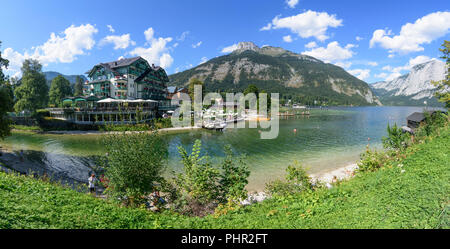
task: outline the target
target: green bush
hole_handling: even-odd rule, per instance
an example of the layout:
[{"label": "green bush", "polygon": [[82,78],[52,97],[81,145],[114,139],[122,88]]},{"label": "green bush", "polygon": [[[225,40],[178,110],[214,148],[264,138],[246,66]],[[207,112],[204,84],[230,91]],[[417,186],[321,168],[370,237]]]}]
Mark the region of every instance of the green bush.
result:
[{"label": "green bush", "polygon": [[220,195],[222,203],[228,200],[237,201],[241,199],[245,199],[247,196],[247,192],[245,188],[248,183],[248,178],[250,174],[248,167],[245,162],[245,157],[235,157],[231,149],[231,146],[227,145],[225,148],[225,152],[226,156],[221,165],[222,170],[219,182],[220,190]]},{"label": "green bush", "polygon": [[382,138],[383,147],[387,149],[404,149],[407,147],[410,140],[410,134],[405,132],[399,127],[395,124],[391,128],[388,123],[387,128],[387,130],[388,136]]},{"label": "green bush", "polygon": [[311,182],[311,179],[306,172],[305,168],[303,168],[296,160],[293,166],[289,165],[286,170],[286,175],[285,177],[286,181],[276,180],[267,184],[266,185],[266,189],[269,194],[274,195],[283,196],[287,196],[299,193],[308,190],[312,190],[313,186]]},{"label": "green bush", "polygon": [[390,158],[387,152],[382,152],[374,150],[370,150],[368,146],[365,152],[361,154],[360,159],[358,163],[358,171],[361,172],[372,172],[377,170],[385,165],[385,164],[389,159]]},{"label": "green bush", "polygon": [[183,171],[174,178],[163,183],[164,192],[168,193],[167,197],[172,203],[173,209],[182,213],[191,215],[202,216],[209,213],[213,213],[216,207],[229,201],[237,204],[239,200],[248,197],[245,188],[248,182],[247,178],[250,174],[243,157],[235,158],[229,146],[224,147],[226,156],[219,167],[213,165],[210,161],[208,155],[200,156],[201,152],[201,141],[196,139],[192,151],[189,155],[184,148],[179,147],[179,152],[182,158],[182,162],[184,166]]},{"label": "green bush", "polygon": [[131,205],[135,206],[145,203],[147,196],[151,193],[156,190],[156,186],[163,181],[162,174],[165,168],[168,155],[168,148],[165,140],[156,133],[141,132],[129,134],[122,133],[105,135],[102,140],[104,146],[107,154],[103,161],[105,171],[105,175],[108,181],[108,187],[107,192],[113,197],[117,198],[127,205]]},{"label": "green bush", "polygon": [[438,132],[440,128],[445,126],[448,125],[448,115],[444,113],[440,112],[436,112],[431,115],[430,113],[426,112],[425,113],[425,120],[415,132],[415,135],[416,141],[420,141],[425,139],[430,136],[436,135],[436,132]]}]

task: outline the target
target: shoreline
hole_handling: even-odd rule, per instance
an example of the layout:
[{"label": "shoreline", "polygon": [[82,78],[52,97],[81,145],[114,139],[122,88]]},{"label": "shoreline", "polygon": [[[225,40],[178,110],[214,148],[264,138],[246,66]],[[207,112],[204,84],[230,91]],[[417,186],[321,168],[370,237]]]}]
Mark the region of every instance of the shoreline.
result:
[{"label": "shoreline", "polygon": [[[320,182],[324,184],[329,188],[333,188],[331,184],[337,180],[340,181],[344,180],[349,179],[355,176],[355,172],[358,168],[357,162],[344,166],[332,169],[324,170],[320,172],[308,175],[313,183]],[[247,198],[240,203],[243,205],[250,205],[256,203],[261,202],[271,197],[264,191],[253,191],[248,193]]]},{"label": "shoreline", "polygon": [[[51,131],[35,131],[31,130],[30,132],[34,132],[32,133],[47,135],[45,134],[56,135],[93,135],[114,134],[119,134],[125,132],[125,134],[135,133],[146,132],[152,132],[150,131],[110,131],[112,132],[106,131],[98,131],[94,130],[86,131],[77,130],[71,131],[72,130]],[[166,132],[181,131],[185,131],[196,130],[201,129],[201,127],[191,126],[187,127],[180,127],[164,128],[156,130],[158,132]],[[15,129],[12,129],[12,131],[20,132],[24,130]]]}]

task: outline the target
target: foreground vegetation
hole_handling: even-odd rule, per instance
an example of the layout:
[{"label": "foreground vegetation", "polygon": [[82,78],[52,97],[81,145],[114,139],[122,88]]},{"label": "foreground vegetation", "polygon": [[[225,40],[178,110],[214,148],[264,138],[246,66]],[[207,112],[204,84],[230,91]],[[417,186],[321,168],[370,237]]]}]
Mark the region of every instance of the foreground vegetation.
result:
[{"label": "foreground vegetation", "polygon": [[[154,213],[142,207],[127,207],[105,200],[98,199],[71,189],[62,187],[55,183],[41,181],[29,177],[0,173],[0,228],[450,228],[450,153],[450,130],[447,123],[444,127],[432,131],[429,135],[418,138],[410,146],[400,150],[373,168],[368,167],[350,180],[337,183],[332,189],[321,188],[285,195],[276,196],[261,203],[245,207],[225,207],[215,214],[201,218],[185,216],[169,211]],[[369,162],[375,162],[378,158],[372,158]]]}]

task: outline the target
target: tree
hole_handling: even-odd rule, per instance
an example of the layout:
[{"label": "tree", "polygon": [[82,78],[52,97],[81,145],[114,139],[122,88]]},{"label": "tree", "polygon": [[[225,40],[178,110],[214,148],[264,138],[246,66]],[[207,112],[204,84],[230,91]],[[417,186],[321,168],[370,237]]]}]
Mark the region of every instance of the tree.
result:
[{"label": "tree", "polygon": [[446,108],[450,108],[450,89],[449,91],[450,85],[450,41],[445,40],[442,46],[444,48],[438,49],[444,54],[441,58],[445,59],[446,61],[447,72],[446,77],[443,81],[432,82],[436,87],[437,85],[437,90],[435,94],[436,98],[441,102],[445,103]]},{"label": "tree", "polygon": [[[204,97],[205,89],[204,82],[196,78],[192,78],[189,82],[188,90],[189,94],[190,97],[192,102],[194,102],[194,86],[197,85],[201,85],[202,87],[202,97]],[[202,102],[202,100],[199,101]]]},{"label": "tree", "polygon": [[74,96],[82,96],[83,94],[83,79],[81,77],[77,76],[76,79],[74,87]]},{"label": "tree", "polygon": [[[10,134],[10,121],[7,115],[7,112],[11,111],[12,108],[13,98],[11,95],[10,90],[6,84],[5,81],[6,78],[2,71],[3,67],[7,68],[9,64],[8,60],[1,57],[1,49],[0,51],[0,139],[2,139]],[[1,41],[0,44],[1,46]]]},{"label": "tree", "polygon": [[257,85],[251,84],[244,90],[243,94],[246,95],[249,93],[255,93],[255,94],[258,98],[259,90],[256,86]]},{"label": "tree", "polygon": [[61,100],[65,97],[72,95],[72,90],[70,84],[70,82],[61,75],[59,75],[53,79],[51,85],[49,93],[49,105],[53,105],[56,107],[60,107],[62,103]]},{"label": "tree", "polygon": [[48,100],[48,88],[45,77],[42,73],[42,65],[36,60],[32,59],[28,59],[23,62],[22,71],[23,76],[21,80],[21,85],[16,88],[14,92],[17,98],[17,101],[14,107],[16,112],[25,111],[29,111],[33,113],[38,109],[46,107]]}]

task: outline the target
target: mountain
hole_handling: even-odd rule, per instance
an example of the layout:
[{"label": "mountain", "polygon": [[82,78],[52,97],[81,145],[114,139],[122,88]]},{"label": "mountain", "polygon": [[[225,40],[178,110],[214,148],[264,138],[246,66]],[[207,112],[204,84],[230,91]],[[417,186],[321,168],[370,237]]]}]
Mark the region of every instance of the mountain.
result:
[{"label": "mountain", "polygon": [[191,69],[178,73],[169,76],[170,84],[178,86],[186,86],[191,78],[197,78],[205,82],[206,92],[241,92],[251,84],[255,84],[259,89],[268,92],[277,92],[286,97],[293,98],[297,97],[301,100],[310,100],[318,100],[330,105],[368,105],[381,104],[372,92],[367,83],[353,76],[340,67],[326,63],[307,55],[297,54],[279,47],[264,46],[260,48],[251,42],[241,42],[232,53],[214,58]]},{"label": "mountain", "polygon": [[446,63],[439,60],[433,59],[433,60],[414,66],[410,72],[395,79],[390,81],[384,81],[375,83],[371,85],[371,88],[380,99],[383,104],[388,105],[424,105],[424,101],[427,101],[427,105],[435,105],[440,106],[441,104],[433,96],[435,90],[435,86],[431,82],[445,79],[446,67]]},{"label": "mountain", "polygon": [[59,75],[61,75],[68,80],[71,84],[72,85],[74,85],[76,81],[76,77],[78,76],[82,78],[84,82],[85,81],[88,79],[83,75],[64,75],[60,73],[52,71],[46,71],[48,72],[43,72],[47,81],[47,84],[50,86],[52,80]]}]

